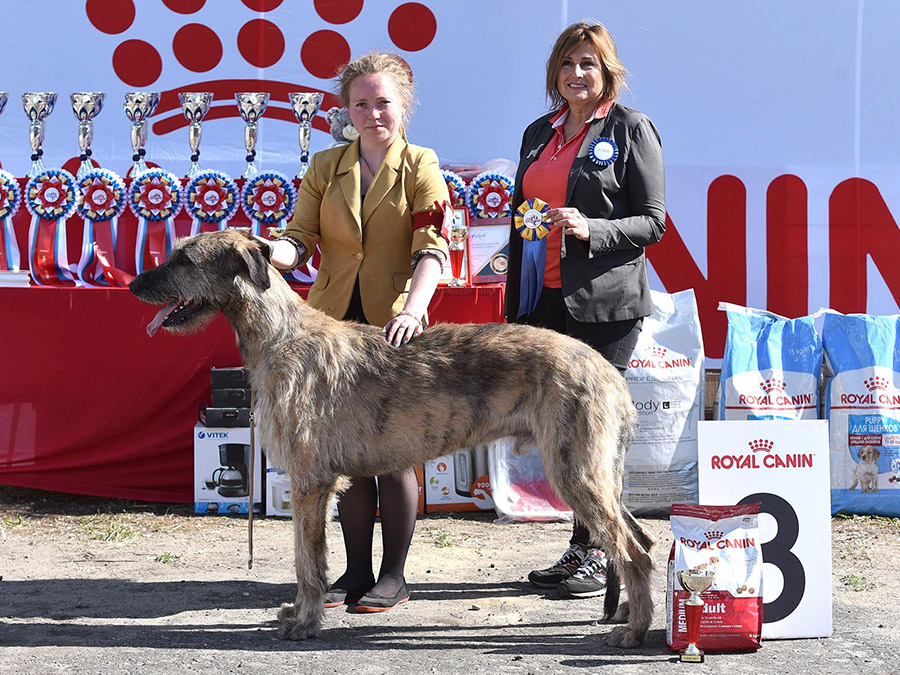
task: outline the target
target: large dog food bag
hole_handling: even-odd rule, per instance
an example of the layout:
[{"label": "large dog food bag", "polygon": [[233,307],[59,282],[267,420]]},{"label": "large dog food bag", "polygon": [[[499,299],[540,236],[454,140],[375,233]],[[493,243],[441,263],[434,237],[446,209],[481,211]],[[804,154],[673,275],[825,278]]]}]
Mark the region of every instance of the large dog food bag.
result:
[{"label": "large dog food bag", "polygon": [[682,588],[677,579],[677,571],[695,569],[712,570],[715,576],[712,586],[700,595],[705,604],[700,618],[698,648],[709,651],[741,651],[759,649],[763,622],[762,573],[763,561],[758,522],[759,503],[734,506],[709,506],[682,504],[673,505],[669,516],[674,540],[668,561],[666,608],[666,644],[674,651],[682,651],[688,644],[684,604],[691,594]]},{"label": "large dog food bag", "polygon": [[824,317],[823,335],[826,358],[826,415],[829,420],[830,442],[832,511],[900,517],[900,375],[900,316],[847,315],[828,313]]},{"label": "large dog food bag", "polygon": [[673,294],[651,291],[654,312],[644,320],[641,333],[625,375],[639,418],[637,434],[626,456],[623,499],[627,507],[639,515],[665,515],[673,503],[697,501],[697,424],[704,411],[704,351],[698,310],[693,289]]},{"label": "large dog food bag", "polygon": [[814,326],[815,316],[788,319],[766,311],[721,302],[719,308],[727,311],[728,327],[718,396],[716,417],[721,420],[814,419],[818,417],[818,395],[822,366],[822,341]]}]

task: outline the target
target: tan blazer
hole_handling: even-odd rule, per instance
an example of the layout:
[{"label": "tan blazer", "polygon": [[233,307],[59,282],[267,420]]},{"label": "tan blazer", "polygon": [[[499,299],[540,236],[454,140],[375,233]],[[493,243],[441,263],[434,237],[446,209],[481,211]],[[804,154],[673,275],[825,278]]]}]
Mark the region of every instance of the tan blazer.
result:
[{"label": "tan blazer", "polygon": [[439,249],[448,255],[447,244],[437,227],[431,226],[413,230],[413,213],[437,210],[433,204],[450,198],[434,151],[407,143],[402,134],[397,135],[361,204],[359,141],[316,153],[302,182],[294,215],[284,233],[302,242],[307,252],[306,261],[317,243],[321,243],[321,262],[316,280],[308,296],[309,304],[339,320],[347,313],[357,275],[359,279],[363,307],[368,321],[374,325],[384,325],[403,308],[410,287],[413,253],[427,249]]}]

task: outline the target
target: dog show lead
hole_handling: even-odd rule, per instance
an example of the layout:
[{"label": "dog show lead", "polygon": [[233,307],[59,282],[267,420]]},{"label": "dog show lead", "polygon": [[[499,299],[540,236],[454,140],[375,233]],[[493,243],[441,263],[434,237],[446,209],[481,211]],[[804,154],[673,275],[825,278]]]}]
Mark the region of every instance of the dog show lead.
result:
[{"label": "dog show lead", "polygon": [[[548,328],[583,340],[624,374],[640,333],[642,321],[652,310],[643,248],[660,240],[666,228],[666,214],[663,161],[658,131],[648,117],[617,102],[618,93],[625,85],[626,70],[618,58],[615,40],[605,27],[595,22],[578,22],[567,27],[557,39],[547,63],[546,93],[553,110],[532,123],[524,132],[512,206],[520,214],[514,220],[510,235],[506,304],[506,320]],[[562,596],[582,598],[611,593],[618,598],[619,589],[607,583],[607,559],[603,550],[591,544],[589,530],[576,517],[568,549],[552,567],[530,572],[529,581],[538,588],[555,588]]]},{"label": "dog show lead", "polygon": [[[406,61],[393,53],[371,52],[346,65],[338,79],[339,96],[360,136],[352,143],[316,153],[302,183],[294,216],[281,238],[274,242],[271,259],[279,269],[290,270],[304,264],[319,243],[322,261],[307,302],[332,317],[383,326],[388,342],[396,348],[421,334],[427,322],[427,309],[448,256],[447,242],[441,237],[442,211],[434,208],[450,199],[434,151],[408,143],[404,131],[414,99],[412,73]],[[329,588],[325,600],[326,608],[355,603],[356,612],[386,611],[410,598],[403,572],[415,526],[418,503],[418,483],[412,466],[377,477],[353,475],[351,487],[341,496],[338,507],[347,556],[347,569]],[[372,572],[372,545],[377,508],[381,514],[383,553],[377,583]]]}]

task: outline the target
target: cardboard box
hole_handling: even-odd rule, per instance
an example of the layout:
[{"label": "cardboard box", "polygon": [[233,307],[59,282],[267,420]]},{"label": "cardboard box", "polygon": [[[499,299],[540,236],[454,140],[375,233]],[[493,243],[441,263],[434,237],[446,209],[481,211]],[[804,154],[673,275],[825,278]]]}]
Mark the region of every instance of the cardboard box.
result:
[{"label": "cardboard box", "polygon": [[488,468],[488,454],[486,445],[479,445],[472,449],[461,449],[451,454],[426,463],[424,467],[426,513],[435,513],[441,511],[469,511],[490,510],[494,508],[491,492]]},{"label": "cardboard box", "polygon": [[249,506],[249,480],[253,479],[254,513],[261,513],[264,500],[262,490],[262,458],[259,449],[255,451],[253,477],[250,476],[250,428],[207,427],[199,423],[194,428],[194,513],[211,514],[247,514]]},{"label": "cardboard box", "polygon": [[[265,512],[267,516],[275,516],[292,517],[291,500],[291,487],[290,480],[284,472],[273,466],[269,465],[267,460],[265,492],[266,496]],[[418,486],[418,503],[417,514],[422,516],[425,512],[424,489],[424,468],[420,465],[415,468]],[[332,512],[334,516],[338,515],[337,499],[332,506]]]}]

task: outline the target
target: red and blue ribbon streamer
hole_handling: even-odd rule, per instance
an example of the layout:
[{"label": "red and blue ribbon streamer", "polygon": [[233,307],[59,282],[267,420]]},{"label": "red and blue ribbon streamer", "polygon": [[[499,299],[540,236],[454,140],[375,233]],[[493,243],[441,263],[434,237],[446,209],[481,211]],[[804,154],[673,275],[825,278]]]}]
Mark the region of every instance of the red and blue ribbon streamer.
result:
[{"label": "red and blue ribbon streamer", "polygon": [[77,209],[76,178],[65,169],[48,169],[31,178],[26,185],[24,200],[27,209],[32,216],[28,239],[29,243],[28,257],[32,277],[38,285],[53,286],[69,286],[75,283],[76,276],[68,261],[66,231],[66,221]]},{"label": "red and blue ribbon streamer", "polygon": [[182,194],[180,179],[172,173],[156,168],[143,173],[133,180],[128,195],[128,205],[138,220],[138,227],[135,251],[135,266],[137,274],[163,263],[171,251],[175,238],[174,219],[182,205]]}]

